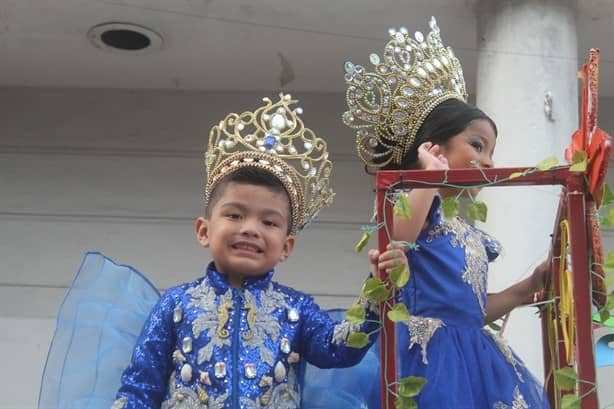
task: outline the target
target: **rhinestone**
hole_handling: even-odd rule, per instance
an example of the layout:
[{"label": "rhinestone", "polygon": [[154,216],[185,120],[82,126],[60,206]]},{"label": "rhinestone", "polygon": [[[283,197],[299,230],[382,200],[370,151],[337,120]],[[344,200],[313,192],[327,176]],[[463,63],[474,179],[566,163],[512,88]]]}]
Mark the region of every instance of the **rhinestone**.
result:
[{"label": "rhinestone", "polygon": [[395,101],[398,106],[402,108],[406,108],[410,102],[405,98],[399,97],[401,98],[397,98],[396,101]]},{"label": "rhinestone", "polygon": [[408,31],[406,27],[400,27],[400,30],[399,31],[403,34],[407,35],[408,33]]},{"label": "rhinestone", "polygon": [[310,166],[309,165],[307,162],[304,162],[302,165],[302,166],[304,170],[308,170]]},{"label": "rhinestone", "polygon": [[424,37],[422,33],[420,31],[416,31],[414,35],[414,36],[416,40],[417,41],[421,43],[424,41]]},{"label": "rhinestone", "polygon": [[346,62],[345,62],[344,66],[346,73],[350,74],[354,73],[355,69],[355,65],[352,62],[348,61]]},{"label": "rhinestone", "polygon": [[265,138],[264,142],[264,146],[269,149],[273,147],[274,146],[276,142],[276,138],[275,137],[271,135],[267,135]]},{"label": "rhinestone", "polygon": [[406,96],[410,96],[414,94],[414,90],[411,88],[406,86],[401,89],[402,94]]},{"label": "rhinestone", "polygon": [[391,85],[395,85],[396,83],[396,78],[394,77],[390,77],[388,80],[389,84]]},{"label": "rhinestone", "polygon": [[295,124],[290,120],[286,120],[285,124],[286,124],[287,127],[291,127]]},{"label": "rhinestone", "polygon": [[286,125],[286,121],[285,117],[281,114],[278,113],[274,115],[273,116],[270,123],[273,128],[280,130],[284,129]]},{"label": "rhinestone", "polygon": [[309,150],[310,149],[312,148],[312,143],[308,142],[304,142],[304,145],[305,149]]},{"label": "rhinestone", "polygon": [[293,308],[290,308],[287,313],[289,321],[294,323],[299,321],[299,315],[297,310]]},{"label": "rhinestone", "polygon": [[297,353],[295,352],[291,352],[287,360],[289,364],[298,363],[300,360],[300,355]]},{"label": "rhinestone", "polygon": [[390,36],[394,36],[396,34],[396,30],[393,28],[389,28],[389,30],[388,31]]},{"label": "rhinestone", "polygon": [[302,107],[297,107],[296,109],[296,113],[300,115],[301,113],[302,115],[303,111]]},{"label": "rhinestone", "polygon": [[257,140],[256,143],[256,145],[261,146],[263,146],[265,142],[263,141],[265,140]]},{"label": "rhinestone", "polygon": [[290,341],[286,338],[282,338],[280,346],[281,353],[282,352],[286,354],[287,354],[291,352],[291,348]]},{"label": "rhinestone", "polygon": [[183,317],[183,310],[180,306],[176,306],[174,309],[173,314],[173,322],[175,323],[179,323],[182,321]]},{"label": "rhinestone", "polygon": [[200,383],[210,386],[211,386],[211,382],[209,373],[205,371],[200,371],[200,374],[199,379]]},{"label": "rhinestone", "polygon": [[388,67],[384,65],[379,65],[377,68],[378,71],[382,74],[386,74],[388,71]]},{"label": "rhinestone", "polygon": [[435,70],[433,66],[430,62],[426,62],[425,64],[426,70],[430,72],[434,72]]},{"label": "rhinestone", "polygon": [[358,132],[360,136],[364,137],[368,135],[368,130],[364,128],[361,128]]},{"label": "rhinestone", "polygon": [[238,123],[237,126],[236,126],[239,131],[243,130],[244,128],[244,124],[242,123]]},{"label": "rhinestone", "polygon": [[369,59],[370,57],[370,62],[374,65],[376,65],[380,63],[380,59],[378,55],[379,54],[371,53]]},{"label": "rhinestone", "polygon": [[348,82],[352,81],[353,77],[351,74],[346,73],[344,76],[345,81]]},{"label": "rhinestone", "polygon": [[254,140],[254,136],[253,134],[249,134],[245,136],[245,140],[248,142],[252,142]]},{"label": "rhinestone", "polygon": [[184,337],[182,341],[182,349],[184,353],[188,353],[192,352],[193,345],[191,337]]},{"label": "rhinestone", "polygon": [[288,151],[292,154],[296,154],[297,152],[296,148],[292,145],[288,148]]},{"label": "rhinestone", "polygon": [[436,32],[434,33],[439,33],[440,31],[440,30],[437,24],[435,17],[432,16],[429,22],[429,25],[432,31]]},{"label": "rhinestone", "polygon": [[284,147],[281,145],[277,145],[275,149],[276,149],[277,152],[282,153],[284,151]]},{"label": "rhinestone", "polygon": [[442,56],[441,57],[441,61],[443,64],[443,65],[447,66],[449,65],[449,61],[447,57],[444,55]]},{"label": "rhinestone", "polygon": [[343,121],[347,123],[348,122],[353,122],[354,119],[352,113],[348,111],[345,111],[342,117]]},{"label": "rhinestone", "polygon": [[405,112],[403,111],[398,110],[393,112],[393,118],[397,121],[401,121],[405,120],[407,116]]},{"label": "rhinestone", "polygon": [[244,373],[246,378],[251,379],[255,379],[257,375],[257,365],[254,363],[246,363],[244,366]]},{"label": "rhinestone", "polygon": [[397,125],[393,127],[393,132],[398,135],[403,134],[405,133],[405,129],[407,129],[402,125]]},{"label": "rhinestone", "polygon": [[268,121],[270,119],[270,115],[266,114],[263,114],[262,116],[263,120]]},{"label": "rhinestone", "polygon": [[397,53],[397,54],[401,52],[401,48],[399,46],[395,46],[397,47],[394,47],[394,52]]},{"label": "rhinestone", "polygon": [[226,375],[226,364],[223,362],[216,362],[214,368],[214,374],[217,379],[221,379],[225,377]]},{"label": "rhinestone", "polygon": [[378,143],[377,139],[373,137],[368,139],[368,143],[369,147],[373,148],[377,147]]},{"label": "rhinestone", "polygon": [[418,67],[417,71],[418,75],[419,75],[424,78],[428,77],[427,76],[427,72],[421,67]]},{"label": "rhinestone", "polygon": [[405,42],[405,37],[402,32],[398,32],[395,34],[395,38],[397,42],[402,44],[403,43]]},{"label": "rhinestone", "polygon": [[274,371],[274,379],[278,382],[279,382],[283,381],[286,376],[287,371],[284,365],[280,360],[275,366]]},{"label": "rhinestone", "polygon": [[309,171],[309,173],[308,173],[310,177],[312,177],[316,175],[316,170],[315,168],[311,168]]},{"label": "rhinestone", "polygon": [[266,150],[266,148],[262,146],[260,148],[259,146],[259,151],[261,152],[265,152]]},{"label": "rhinestone", "polygon": [[433,64],[436,68],[441,69],[442,67],[442,65],[440,61],[438,60],[440,59],[434,59],[433,62]]},{"label": "rhinestone", "polygon": [[188,364],[184,364],[181,369],[180,374],[182,381],[186,382],[186,383],[191,381],[192,377],[192,367]]},{"label": "rhinestone", "polygon": [[411,77],[409,81],[411,85],[417,88],[420,87],[421,83],[419,79],[415,77]]}]

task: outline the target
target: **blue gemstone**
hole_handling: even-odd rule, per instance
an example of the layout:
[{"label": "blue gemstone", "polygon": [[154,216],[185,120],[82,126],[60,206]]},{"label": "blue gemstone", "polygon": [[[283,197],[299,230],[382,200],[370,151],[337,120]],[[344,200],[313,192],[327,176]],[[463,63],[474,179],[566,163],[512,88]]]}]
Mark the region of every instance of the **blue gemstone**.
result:
[{"label": "blue gemstone", "polygon": [[270,149],[274,147],[276,143],[276,139],[274,136],[268,135],[267,135],[264,143],[266,148]]}]

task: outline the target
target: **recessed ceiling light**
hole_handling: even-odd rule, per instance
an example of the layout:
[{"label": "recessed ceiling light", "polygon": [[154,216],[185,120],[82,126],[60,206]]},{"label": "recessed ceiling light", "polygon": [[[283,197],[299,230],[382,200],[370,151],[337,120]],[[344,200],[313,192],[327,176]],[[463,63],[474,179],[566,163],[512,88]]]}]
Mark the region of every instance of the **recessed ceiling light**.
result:
[{"label": "recessed ceiling light", "polygon": [[101,49],[109,51],[116,51],[130,53],[140,53],[158,50],[162,47],[163,40],[161,36],[152,30],[145,27],[129,23],[105,23],[93,27],[89,30],[87,35],[92,44]]}]

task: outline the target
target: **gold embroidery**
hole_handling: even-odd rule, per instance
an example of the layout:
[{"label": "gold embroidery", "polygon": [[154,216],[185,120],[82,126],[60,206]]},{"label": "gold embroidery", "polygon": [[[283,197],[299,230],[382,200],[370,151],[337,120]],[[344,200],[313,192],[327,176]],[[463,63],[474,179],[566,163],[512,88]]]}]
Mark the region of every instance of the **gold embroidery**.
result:
[{"label": "gold embroidery", "polygon": [[220,305],[218,309],[218,334],[220,338],[225,339],[230,336],[230,332],[225,327],[229,319],[229,310],[233,309],[232,303],[226,302]]}]

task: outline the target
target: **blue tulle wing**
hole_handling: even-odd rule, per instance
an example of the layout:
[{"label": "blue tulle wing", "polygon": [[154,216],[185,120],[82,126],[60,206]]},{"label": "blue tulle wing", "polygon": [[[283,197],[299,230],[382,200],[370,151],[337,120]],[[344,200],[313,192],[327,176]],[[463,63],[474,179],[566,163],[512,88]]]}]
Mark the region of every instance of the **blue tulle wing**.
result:
[{"label": "blue tulle wing", "polygon": [[39,409],[89,409],[108,408],[112,405],[116,392],[120,385],[121,374],[129,362],[135,342],[150,311],[160,296],[156,288],[140,273],[131,267],[117,264],[100,253],[87,253],[77,274],[60,308],[55,331],[44,370],[39,398]]},{"label": "blue tulle wing", "polygon": [[[302,409],[372,409],[379,408],[380,402],[379,355],[379,341],[372,346],[359,364],[349,368],[323,369],[307,364],[304,373],[302,392]],[[327,311],[333,319],[342,320],[345,315],[345,310],[336,309]]]}]

